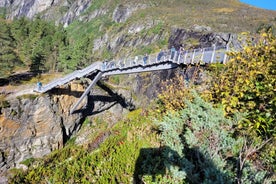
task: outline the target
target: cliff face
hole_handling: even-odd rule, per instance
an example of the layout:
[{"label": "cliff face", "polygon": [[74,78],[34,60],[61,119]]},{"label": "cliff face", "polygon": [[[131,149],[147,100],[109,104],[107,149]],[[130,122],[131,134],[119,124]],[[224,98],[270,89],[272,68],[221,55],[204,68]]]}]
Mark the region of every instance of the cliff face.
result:
[{"label": "cliff face", "polygon": [[25,16],[29,18],[32,18],[39,13],[43,12],[44,11],[52,6],[56,5],[61,0],[22,0],[14,1],[4,0],[4,2],[0,3],[0,7],[6,7],[8,11],[9,15],[8,17],[11,18]]},{"label": "cliff face", "polygon": [[[56,149],[63,147],[64,143],[73,135],[77,133],[86,117],[95,116],[100,114],[105,117],[103,113],[107,110],[111,113],[107,116],[113,124],[119,119],[124,112],[124,109],[130,109],[148,104],[148,99],[154,99],[160,89],[161,81],[170,78],[174,75],[164,71],[145,75],[132,75],[132,78],[124,75],[124,80],[119,84],[124,87],[119,87],[114,91],[105,91],[105,96],[102,96],[102,90],[98,90],[98,96],[90,96],[88,99],[88,105],[85,111],[71,115],[69,115],[69,111],[83,91],[82,85],[76,83],[72,83],[65,88],[54,90],[50,93],[35,98],[31,97],[22,97],[16,98],[8,102],[9,106],[2,108],[0,115],[0,173],[5,171],[9,168],[16,167],[24,167],[20,163],[28,158],[35,157],[41,157]],[[210,28],[203,27],[199,27],[190,31],[178,28],[172,29],[168,45],[169,47],[173,45],[177,48],[183,44],[185,48],[208,47],[214,44],[221,45],[232,43],[237,46],[236,40],[236,36],[232,34],[204,32]],[[137,39],[128,39],[126,35],[119,33],[122,35],[110,39],[111,35],[107,35],[95,40],[95,45],[99,47],[93,49],[100,49],[102,45],[109,45],[110,49],[113,49],[130,46],[135,47],[141,44],[149,44],[159,40],[163,35],[151,35],[147,37],[140,37]],[[125,21],[130,12],[122,7],[118,7],[113,15],[117,22]],[[152,26],[149,24],[135,26],[129,30],[135,32],[143,29],[147,26]],[[51,6],[59,1],[45,1],[45,7]],[[10,1],[5,1],[0,5],[8,5],[15,6]],[[27,13],[30,16],[35,14],[29,6]],[[24,12],[19,9],[18,12]],[[127,86],[128,90],[124,90]],[[133,99],[137,99],[134,103]],[[26,4],[26,1],[21,2]],[[86,6],[82,5],[83,9]]]},{"label": "cliff face", "polygon": [[0,7],[9,7],[11,4],[10,0],[4,0],[0,1]]},{"label": "cliff face", "polygon": [[[103,86],[95,91],[88,98],[88,102],[83,111],[69,116],[69,111],[80,95],[83,90],[83,85],[72,83],[65,88],[54,90],[47,94],[36,97],[21,97],[13,99],[8,102],[9,106],[1,109],[0,116],[0,175],[10,168],[17,167],[25,167],[21,162],[29,158],[41,157],[56,149],[63,147],[65,142],[78,132],[85,118],[93,116],[101,116],[108,119],[109,123],[115,123],[127,109],[130,110],[134,108],[147,105],[149,99],[154,99],[160,89],[161,81],[171,78],[174,74],[172,71],[162,71],[149,74],[125,76],[119,87],[115,87],[115,90],[109,90]],[[171,30],[171,36],[165,31],[139,34],[159,24],[153,20],[147,19],[146,21],[129,23],[129,27],[123,28],[114,34],[106,32],[93,40],[94,44],[93,51],[101,51],[105,46],[114,53],[120,52],[121,48],[134,48],[144,45],[149,45],[169,37],[168,47],[174,45],[177,49],[181,44],[187,48],[208,47],[214,44],[223,45],[230,43],[237,45],[235,35],[223,33],[212,33],[208,27],[202,27],[198,26],[189,31],[184,29],[175,28]],[[86,15],[80,15],[95,1],[89,0],[78,0],[74,1],[64,0],[4,0],[0,2],[0,7],[6,7],[8,12],[8,18],[13,18],[22,16],[26,16],[32,18],[36,15],[41,13],[43,17],[49,20],[53,20],[66,26],[76,19],[87,21],[99,16],[107,14],[107,8],[102,7],[95,10]],[[112,14],[112,19],[117,23],[125,22],[132,14],[135,10],[146,8],[146,5],[140,4],[127,4],[116,6]],[[108,110],[109,114],[103,114]]]},{"label": "cliff face", "polygon": [[[14,1],[8,0],[4,0],[0,2],[0,7],[6,8],[7,16],[8,19],[12,19],[20,17],[27,17],[31,19],[38,15],[39,15],[48,20],[52,20],[56,22],[56,24],[62,24],[66,27],[76,19],[83,21],[89,21],[94,18],[107,14],[108,8],[101,7],[95,10],[86,15],[82,13],[90,7],[94,1],[90,0],[77,0],[73,1],[65,0],[20,0]],[[142,9],[146,7],[146,5],[134,3],[130,4],[120,5],[116,7],[113,13],[113,20],[118,23],[123,22],[127,20],[127,18],[131,16],[132,12],[138,9]]]},{"label": "cliff face", "polygon": [[7,17],[8,19],[12,19],[16,17],[22,17],[24,16],[33,19],[36,15],[40,15],[46,19],[50,20],[54,20],[57,23],[61,23],[65,25],[67,25],[70,23],[84,11],[89,7],[92,0],[78,0],[74,1],[62,0],[18,0],[14,1],[8,0],[4,0],[0,2],[0,7],[2,7],[6,8],[7,12]]},{"label": "cliff face", "polygon": [[[119,84],[114,85],[109,83],[107,79],[103,79],[109,84],[99,83],[93,90],[93,94],[88,95],[88,98],[80,106],[78,111],[70,116],[69,111],[81,95],[87,83],[73,82],[61,88],[54,89],[48,93],[37,96],[23,96],[14,98],[8,101],[8,105],[2,108],[0,114],[0,184],[1,182],[1,176],[5,176],[5,171],[11,168],[26,168],[22,161],[31,158],[38,158],[50,153],[56,149],[62,148],[67,141],[78,133],[85,119],[90,119],[91,123],[95,117],[99,117],[109,123],[110,126],[118,121],[126,113],[138,107],[147,106],[150,99],[154,99],[160,90],[161,82],[172,77],[176,74],[169,70],[143,74],[134,74],[126,76],[121,80]],[[86,133],[77,138],[79,144],[84,144],[89,133]]]},{"label": "cliff face", "polygon": [[[82,122],[82,114],[69,115],[70,108],[76,100],[76,97],[72,96],[69,89],[62,91],[67,93],[56,95],[57,94],[36,96],[26,96],[18,97],[8,101],[8,105],[1,110],[0,119],[0,175],[8,169],[14,167],[24,167],[19,163],[28,158],[36,158],[47,154],[54,150],[62,147],[67,139],[79,130]],[[81,85],[77,84],[72,84],[71,87],[75,92],[83,89]]]}]

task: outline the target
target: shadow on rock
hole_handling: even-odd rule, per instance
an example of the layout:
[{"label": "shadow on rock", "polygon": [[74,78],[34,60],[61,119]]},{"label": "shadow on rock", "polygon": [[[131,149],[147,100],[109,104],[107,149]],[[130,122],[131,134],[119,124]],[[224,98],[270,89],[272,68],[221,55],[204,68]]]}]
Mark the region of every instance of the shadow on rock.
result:
[{"label": "shadow on rock", "polygon": [[[118,104],[122,105],[120,106],[131,111],[135,109],[135,105],[129,100],[128,100],[121,95],[114,92],[108,87],[104,84],[99,81],[97,84],[98,86],[108,93],[109,96],[101,95],[94,95],[88,94],[87,103],[87,105],[82,109],[77,110],[73,113],[83,113],[84,116],[89,116],[93,115],[98,114],[107,110],[108,110],[117,104]],[[95,103],[98,102],[99,102],[103,104],[102,107],[96,109],[95,107]]]},{"label": "shadow on rock", "polygon": [[0,86],[4,86],[10,84],[21,84],[23,80],[24,81],[28,81],[33,77],[37,76],[37,74],[35,73],[29,72],[26,72],[22,73],[14,74],[6,78],[0,78]]}]

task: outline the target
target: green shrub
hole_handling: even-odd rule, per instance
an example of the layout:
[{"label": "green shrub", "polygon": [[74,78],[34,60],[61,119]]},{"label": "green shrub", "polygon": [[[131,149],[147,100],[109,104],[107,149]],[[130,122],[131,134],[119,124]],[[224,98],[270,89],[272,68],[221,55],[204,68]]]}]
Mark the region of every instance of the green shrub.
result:
[{"label": "green shrub", "polygon": [[141,115],[141,110],[131,112],[126,120],[116,124],[113,128],[104,132],[89,142],[88,149],[84,146],[77,146],[69,144],[63,149],[54,151],[43,159],[39,160],[36,165],[29,168],[26,172],[22,171],[15,172],[13,177],[8,180],[12,183],[19,181],[26,183],[44,183],[48,182],[53,183],[131,183],[133,180],[133,176],[135,169],[135,165],[141,149],[150,146],[151,141],[156,141],[154,136],[149,136],[150,129],[148,128],[147,119]]},{"label": "green shrub", "polygon": [[21,162],[20,164],[23,164],[27,166],[27,167],[31,166],[31,164],[36,160],[34,158],[30,158],[28,159],[27,159]]},{"label": "green shrub", "polygon": [[[208,103],[201,99],[198,95],[194,94],[194,100],[185,101],[186,107],[182,110],[164,116],[163,120],[159,123],[160,137],[164,146],[163,157],[164,163],[170,174],[171,183],[181,183],[185,182],[192,183],[232,183],[242,181],[245,183],[264,181],[264,178],[267,178],[267,171],[256,169],[248,159],[248,158],[243,159],[245,164],[241,166],[239,159],[250,149],[244,150],[245,138],[234,138],[234,126],[240,118],[231,120],[224,117],[224,113],[222,109],[212,107],[212,104]],[[240,175],[236,175],[237,172],[241,173]]]},{"label": "green shrub", "polygon": [[239,127],[248,132],[245,134],[257,134],[264,139],[275,137],[276,133],[275,125],[276,121],[276,97],[275,92],[276,80],[276,75],[275,71],[276,63],[275,57],[276,55],[276,51],[275,47],[276,39],[271,33],[262,33],[259,37],[256,44],[249,40],[244,49],[239,52],[233,52],[229,53],[231,59],[229,61],[224,67],[212,67],[212,80],[210,84],[209,93],[210,96],[207,99],[215,103],[222,103],[229,116],[236,112],[246,112],[247,114],[246,121],[242,121],[239,125]]},{"label": "green shrub", "polygon": [[10,107],[10,103],[6,100],[5,101],[5,97],[1,95],[0,96],[0,108],[6,108]]}]

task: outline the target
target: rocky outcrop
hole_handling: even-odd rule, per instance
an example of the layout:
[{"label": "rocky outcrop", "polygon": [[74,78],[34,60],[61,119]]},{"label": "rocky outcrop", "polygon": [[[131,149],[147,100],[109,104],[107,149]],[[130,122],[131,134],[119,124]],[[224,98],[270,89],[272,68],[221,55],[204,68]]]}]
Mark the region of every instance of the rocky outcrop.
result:
[{"label": "rocky outcrop", "polygon": [[9,16],[7,17],[11,18],[25,16],[29,18],[32,18],[36,15],[59,3],[60,0],[19,0],[17,1],[9,1],[9,3],[6,3],[0,4],[1,7],[7,7],[9,11]]},{"label": "rocky outcrop", "polygon": [[[100,7],[86,14],[82,14],[95,2],[91,0],[78,0],[74,1],[64,0],[20,0],[14,1],[8,0],[4,0],[0,2],[0,7],[6,8],[7,16],[8,19],[12,19],[24,16],[33,19],[37,14],[44,18],[48,20],[52,20],[56,22],[56,24],[62,24],[66,27],[75,20],[85,21],[89,21],[97,17],[102,16],[106,14],[110,11],[109,7]],[[116,23],[125,22],[132,14],[132,13],[138,9],[143,9],[147,7],[147,5],[138,3],[119,5],[116,7],[112,14],[113,21],[118,22]]]},{"label": "rocky outcrop", "polygon": [[7,168],[20,166],[20,162],[28,158],[35,157],[41,157],[56,149],[63,147],[64,143],[76,133],[81,127],[84,118],[91,116],[96,116],[109,110],[109,116],[106,116],[110,123],[115,122],[121,117],[124,112],[135,109],[135,107],[147,106],[149,99],[154,99],[160,90],[160,86],[163,81],[175,75],[169,70],[143,74],[134,74],[126,76],[124,80],[122,80],[118,86],[113,86],[111,90],[104,82],[99,82],[97,87],[93,90],[93,94],[89,95],[87,103],[83,102],[80,107],[83,106],[82,110],[70,115],[70,109],[81,95],[87,83],[73,82],[61,88],[54,89],[48,93],[37,96],[32,94],[14,98],[8,101],[6,106],[1,108],[0,119],[0,168],[2,171]]},{"label": "rocky outcrop", "polygon": [[69,7],[69,10],[63,16],[60,20],[59,23],[63,24],[66,28],[74,19],[81,16],[79,15],[83,12],[91,5],[92,1],[93,0],[76,0],[78,1],[74,1]]},{"label": "rocky outcrop", "polygon": [[118,23],[123,22],[125,22],[131,15],[135,10],[139,9],[143,9],[147,7],[147,5],[143,4],[126,4],[124,5],[120,4],[120,5],[116,7],[113,13],[113,17],[112,17],[114,21]]},{"label": "rocky outcrop", "polygon": [[[70,88],[61,90],[64,94],[55,94],[35,96],[31,95],[18,97],[8,101],[8,105],[4,108],[1,109],[0,120],[0,175],[8,169],[15,167],[22,167],[21,162],[29,158],[37,158],[47,154],[54,150],[62,147],[67,140],[79,130],[82,122],[82,113],[71,115],[69,116],[70,107],[73,105],[77,98],[73,96],[76,92],[84,90],[80,84],[72,84]],[[75,91],[73,93],[69,91]]]},{"label": "rocky outcrop", "polygon": [[0,3],[0,7],[9,7],[11,5],[11,1],[9,0],[1,0]]},{"label": "rocky outcrop", "polygon": [[9,0],[5,0],[0,2],[0,7],[5,7],[7,10],[7,18],[9,19],[13,19],[17,17],[21,17],[24,16],[32,19],[33,18],[37,15],[39,15],[49,20],[54,20],[57,24],[60,23],[65,25],[63,26],[66,26],[72,22],[72,21],[78,17],[80,17],[80,14],[86,10],[91,4],[92,0],[78,0],[74,1],[60,0],[19,0],[13,1]]},{"label": "rocky outcrop", "polygon": [[[138,46],[145,46],[156,43],[157,42],[164,39],[168,34],[165,32],[163,32],[159,34],[147,34],[141,35],[133,33],[129,34],[125,34],[124,32],[121,32],[116,35],[111,35],[107,33],[100,37],[95,39],[93,42],[94,47],[93,50],[94,52],[106,47],[115,54],[124,48],[134,48]],[[148,25],[146,29],[147,23],[140,28],[137,27],[136,31],[139,29],[139,30],[143,30],[148,29],[152,26]],[[129,52],[128,55],[130,54]]]},{"label": "rocky outcrop", "polygon": [[203,28],[205,27],[198,28],[198,26],[197,25],[197,29],[193,30],[182,29],[178,28],[172,29],[171,35],[169,39],[169,48],[173,46],[177,48],[181,47],[182,46],[187,49],[200,48],[212,47],[213,45],[222,46],[226,46],[224,45],[230,44],[231,47],[238,48],[240,47],[240,43],[238,41],[237,36],[236,34],[228,33],[217,33],[211,32],[210,28]]}]

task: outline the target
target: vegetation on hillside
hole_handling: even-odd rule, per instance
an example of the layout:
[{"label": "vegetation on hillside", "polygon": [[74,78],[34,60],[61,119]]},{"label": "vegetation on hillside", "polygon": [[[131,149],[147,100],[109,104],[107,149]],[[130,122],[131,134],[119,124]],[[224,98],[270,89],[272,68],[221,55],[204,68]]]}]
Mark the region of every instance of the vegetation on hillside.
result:
[{"label": "vegetation on hillside", "polygon": [[[155,108],[131,112],[127,118],[107,130],[105,125],[95,136],[90,137],[87,145],[76,146],[73,138],[63,149],[55,151],[42,159],[29,159],[21,163],[30,167],[25,171],[15,169],[11,170],[10,183],[129,183],[133,181],[151,183],[270,183],[276,182],[276,146],[275,112],[276,106],[276,40],[274,35],[269,32],[261,34],[257,40],[253,42],[249,41],[242,51],[229,53],[231,60],[225,65],[211,65],[208,69],[212,80],[201,86],[185,80],[180,76],[172,81],[168,81],[157,101],[152,104]],[[0,19],[0,74],[2,78],[23,69],[38,73],[45,71],[71,71],[85,66],[95,61],[133,54],[141,54],[153,52],[166,46],[168,37],[171,27],[191,28],[196,24],[209,26],[215,31],[237,32],[247,30],[257,32],[263,28],[269,29],[275,25],[275,17],[271,17],[271,12],[242,6],[237,0],[218,0],[214,3],[210,1],[190,0],[160,0],[142,1],[146,6],[138,11],[134,11],[130,18],[125,22],[116,22],[111,18],[115,9],[120,4],[126,5],[131,1],[123,1],[101,0],[94,3],[83,15],[89,15],[100,9],[106,9],[106,12],[88,21],[75,21],[65,29],[38,18],[32,21],[24,18],[11,21]],[[132,40],[144,38],[151,38],[156,35],[161,35],[159,42],[148,44],[144,43],[138,46],[124,45]],[[118,50],[111,50],[104,40],[106,35],[108,41],[117,38],[124,40],[118,46]],[[138,34],[129,32],[133,24],[148,24]],[[1,98],[1,108],[9,106],[8,102]],[[95,121],[91,128],[98,126]],[[106,43],[101,46],[97,43]],[[97,122],[103,124],[109,122]]]},{"label": "vegetation on hillside", "polygon": [[[27,171],[14,170],[14,176],[9,179],[14,183],[28,183],[61,182],[74,183],[78,182],[87,183],[129,183],[134,181],[149,183],[269,183],[275,182],[276,165],[275,130],[275,102],[276,96],[275,69],[276,63],[275,56],[275,37],[269,33],[263,33],[255,44],[248,43],[244,50],[234,53],[230,53],[232,59],[225,65],[216,65],[210,66],[210,75],[216,79],[209,82],[204,86],[195,85],[192,81],[188,82],[181,77],[167,85],[152,109],[131,112],[128,117],[111,128],[106,130],[110,136],[104,140],[102,135],[107,135],[102,132],[90,139],[88,145],[80,147],[69,144],[63,149],[56,151],[45,158],[34,161]],[[259,73],[259,65],[267,69]],[[266,105],[260,109],[259,103]],[[101,140],[105,142],[101,144],[97,143]],[[187,89],[187,84],[193,90]],[[243,72],[244,78],[239,74]],[[149,114],[148,110],[154,112]],[[249,107],[248,104],[255,104]],[[173,103],[170,99],[174,99]]]},{"label": "vegetation on hillside", "polygon": [[7,20],[0,19],[0,39],[1,43],[0,58],[1,69],[0,72],[2,77],[6,77],[16,72],[21,71],[29,71],[37,73],[41,73],[43,71],[57,71],[57,64],[59,60],[61,50],[68,45],[66,34],[63,28],[55,26],[55,25],[39,18],[32,21],[25,18],[21,18],[11,22],[5,21]]},{"label": "vegetation on hillside", "polygon": [[257,43],[248,41],[242,52],[235,52],[229,53],[230,59],[229,63],[224,67],[214,67],[211,69],[214,74],[212,76],[211,86],[208,92],[209,96],[208,98],[215,103],[221,102],[224,107],[227,114],[231,115],[236,112],[247,113],[246,119],[239,124],[240,128],[248,130],[254,130],[250,133],[255,133],[266,139],[276,135],[276,100],[275,96],[276,90],[276,64],[275,60],[276,56],[276,42],[275,37],[270,33],[265,32],[259,37]]},{"label": "vegetation on hillside", "polygon": [[[182,1],[176,0],[169,1],[167,0],[135,1],[123,1],[101,0],[91,4],[91,7],[83,13],[84,18],[92,15],[99,14],[90,20],[75,21],[66,28],[70,39],[70,43],[77,45],[77,49],[74,46],[67,49],[68,56],[81,46],[86,54],[82,54],[80,49],[80,58],[75,60],[71,58],[67,62],[74,66],[73,64],[81,66],[91,62],[106,59],[111,59],[128,56],[156,52],[161,48],[166,48],[172,28],[181,28],[189,30],[193,30],[197,25],[203,27],[203,32],[216,32],[222,32],[239,33],[244,31],[248,31],[255,33],[264,27],[268,28],[275,27],[276,25],[272,15],[276,17],[276,13],[254,8],[250,8],[236,0],[219,0],[213,1],[193,0],[186,0]],[[126,21],[116,22],[113,17],[115,10],[119,7],[130,12],[131,16]],[[151,41],[156,37],[160,38],[151,43]],[[116,47],[113,46],[116,42]]]},{"label": "vegetation on hillside", "polygon": [[[62,71],[69,72],[78,68],[82,68],[96,61],[146,53],[155,52],[162,48],[166,47],[172,26],[173,27],[189,29],[193,29],[195,25],[206,27],[210,27],[212,31],[238,33],[242,31],[247,31],[256,32],[263,28],[271,28],[275,27],[275,17],[271,16],[274,12],[249,7],[235,0],[223,1],[225,0],[207,1],[197,0],[193,1],[189,0],[182,1],[176,0],[171,1],[163,0],[139,1],[139,3],[132,1],[122,1],[100,0],[91,4],[91,6],[80,16],[85,17],[82,21],[78,20],[73,21],[67,28],[57,26],[38,17],[31,21],[25,18],[16,19],[13,21],[8,21],[1,18],[0,23],[1,54],[0,58],[1,68],[1,77],[5,77],[15,72],[30,70],[35,72],[48,71]],[[113,17],[115,10],[119,7],[124,8],[131,12],[131,16],[126,21],[116,22]],[[156,36],[160,38],[152,43],[147,41],[157,37]],[[133,31],[141,25],[140,31]],[[136,42],[143,38],[143,43]],[[116,42],[116,48],[111,47]],[[89,19],[86,18],[93,15],[93,18]],[[135,45],[135,42],[140,43]]]},{"label": "vegetation on hillside", "polygon": [[1,66],[0,75],[3,76],[8,76],[13,70],[16,65],[18,65],[22,64],[18,56],[15,51],[16,51],[15,45],[12,38],[10,29],[7,24],[3,21],[0,20],[0,41],[1,45],[0,50],[0,68]]},{"label": "vegetation on hillside", "polygon": [[[135,163],[139,155],[139,150],[156,144],[157,137],[151,130],[151,125],[149,118],[142,116],[141,109],[130,113],[126,120],[118,123],[113,127],[109,129],[100,130],[96,135],[92,137],[90,142],[86,145],[82,146],[75,146],[72,140],[64,149],[55,151],[49,155],[45,159],[33,160],[33,167],[27,172],[19,172],[15,170],[13,171],[15,175],[10,181],[13,183],[45,183],[43,182],[57,183],[115,183],[119,182],[124,183],[129,183],[135,171]],[[91,128],[101,126],[106,122],[100,122],[94,121]],[[104,139],[107,135],[108,139]]]}]

